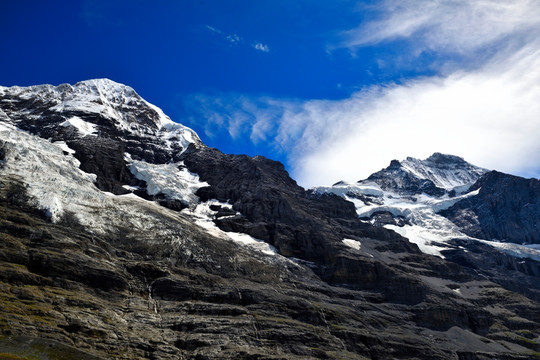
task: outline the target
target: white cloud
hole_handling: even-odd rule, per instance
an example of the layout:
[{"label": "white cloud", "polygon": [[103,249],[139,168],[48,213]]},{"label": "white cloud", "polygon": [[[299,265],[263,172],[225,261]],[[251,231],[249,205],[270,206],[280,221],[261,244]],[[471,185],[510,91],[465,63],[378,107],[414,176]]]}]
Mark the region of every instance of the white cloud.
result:
[{"label": "white cloud", "polygon": [[[384,88],[374,88],[354,94],[351,98],[339,101],[311,101],[304,104],[300,112],[286,116],[281,121],[280,129],[284,134],[288,127],[303,124],[303,132],[293,146],[290,141],[292,173],[299,183],[308,186],[332,183],[342,179],[359,180],[387,165],[391,159],[402,159],[408,156],[424,158],[436,151],[458,155],[473,163],[484,167],[526,176],[531,176],[540,174],[540,93],[540,52],[536,49],[523,49],[514,60],[504,64],[492,64],[481,71],[473,73],[457,73],[445,78],[426,78]],[[288,142],[287,135],[278,134],[276,140]]]},{"label": "white cloud", "polygon": [[235,34],[230,34],[232,35],[228,35],[225,37],[227,41],[228,41],[233,44],[234,44],[238,43],[242,41],[242,38]]},{"label": "white cloud", "polygon": [[243,97],[233,94],[221,98],[219,107],[215,102],[204,107],[207,118],[219,113],[213,129],[224,129],[238,138],[250,138],[254,143],[269,142],[273,148],[287,152],[291,174],[302,186],[328,185],[340,180],[359,180],[388,165],[390,159],[402,159],[408,156],[424,158],[437,151],[461,156],[476,165],[524,176],[540,176],[540,128],[540,40],[535,39],[540,30],[540,3],[535,0],[488,0],[476,1],[454,0],[436,1],[388,0],[383,2],[380,18],[347,33],[347,40],[343,45],[351,48],[407,38],[417,49],[408,49],[413,53],[428,48],[434,51],[463,53],[470,57],[479,56],[489,47],[488,55],[473,68],[466,66],[443,75],[407,80],[400,84],[388,84],[366,88],[343,100],[301,100]]},{"label": "white cloud", "polygon": [[209,25],[206,25],[206,28],[211,31],[218,34],[222,34],[221,30],[218,29]]},{"label": "white cloud", "polygon": [[255,43],[251,46],[254,46],[252,47],[259,51],[268,53],[270,50],[269,46],[258,42],[259,43]]},{"label": "white cloud", "polygon": [[212,26],[208,25],[206,25],[206,29],[216,34],[224,40],[232,45],[235,45],[240,43],[243,42],[243,38],[236,34],[227,34],[225,33],[221,30]]},{"label": "white cloud", "polygon": [[284,100],[266,97],[251,98],[234,94],[214,98],[211,102],[197,104],[202,119],[207,119],[213,133],[227,131],[233,139],[250,139],[255,144],[268,141],[275,150],[282,149],[288,154],[291,174],[302,186],[328,185],[343,179],[351,181],[359,180],[388,165],[390,159],[403,159],[408,156],[424,158],[437,151],[461,156],[476,165],[524,176],[538,176],[540,172],[540,63],[540,49],[533,47],[526,47],[506,61],[493,61],[477,72],[457,72],[449,76],[418,79],[399,85],[378,86],[362,90],[343,100]]},{"label": "white cloud", "polygon": [[[205,25],[206,29],[215,34],[227,42],[231,45],[236,45],[243,44],[247,45],[242,37],[234,33],[230,34],[224,33],[222,30],[209,25]],[[251,47],[258,51],[264,52],[266,53],[270,52],[270,47],[266,44],[259,42],[255,42],[251,44]]]},{"label": "white cloud", "polygon": [[412,0],[385,0],[375,8],[374,13],[378,15],[376,20],[365,23],[354,29],[344,32],[345,39],[340,46],[352,48],[400,39],[413,38],[415,47],[438,51],[463,53],[478,50],[504,39],[519,43],[536,36],[538,25],[540,21],[540,7],[537,0],[482,0],[478,1],[462,0],[434,0],[430,1]]}]

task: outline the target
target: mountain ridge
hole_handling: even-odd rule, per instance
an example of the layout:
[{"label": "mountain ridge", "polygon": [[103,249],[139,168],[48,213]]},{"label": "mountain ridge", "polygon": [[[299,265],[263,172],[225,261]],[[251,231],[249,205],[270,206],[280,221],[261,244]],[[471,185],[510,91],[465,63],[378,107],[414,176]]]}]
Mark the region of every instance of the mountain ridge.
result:
[{"label": "mountain ridge", "polygon": [[[350,184],[336,191],[306,191],[292,180],[282,164],[265,158],[224,154],[203,144],[189,128],[168,122],[153,106],[131,94],[129,102],[115,91],[104,95],[96,86],[93,101],[68,99],[64,106],[56,97],[32,96],[31,90],[0,88],[0,233],[2,237],[0,259],[0,352],[26,357],[30,348],[44,358],[53,359],[75,351],[86,358],[222,359],[391,358],[414,359],[528,359],[539,349],[540,314],[537,260],[517,258],[468,238],[451,239],[438,250],[440,257],[422,253],[423,248],[398,233],[413,220],[408,202],[400,214],[380,215],[374,207],[396,208],[396,203],[386,204],[385,191],[376,182],[356,183],[356,197],[349,197]],[[399,201],[412,196],[427,209],[448,208],[474,195],[433,187],[442,191],[443,200],[414,193],[400,195]],[[387,229],[361,217],[358,210],[360,203],[383,224],[402,216],[405,223]],[[57,355],[39,349],[43,344],[58,351]],[[61,85],[60,90],[69,92],[73,87]],[[101,109],[112,101],[112,110]]]}]

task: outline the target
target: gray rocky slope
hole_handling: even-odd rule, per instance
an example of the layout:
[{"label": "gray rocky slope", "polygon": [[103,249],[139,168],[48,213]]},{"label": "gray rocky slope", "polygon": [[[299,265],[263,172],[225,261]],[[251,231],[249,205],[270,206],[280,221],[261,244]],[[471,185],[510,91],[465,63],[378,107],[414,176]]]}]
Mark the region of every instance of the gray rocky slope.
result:
[{"label": "gray rocky slope", "polygon": [[[280,163],[260,157],[228,155],[203,145],[193,131],[169,120],[161,111],[143,100],[130,88],[102,78],[72,85],[0,88],[0,355],[15,358],[219,359],[525,359],[539,357],[540,308],[534,285],[536,262],[527,259],[528,270],[519,269],[512,257],[489,263],[489,250],[477,245],[477,264],[456,245],[446,259],[425,254],[400,234],[359,219],[354,204],[338,196],[305,191],[292,180]],[[513,275],[525,279],[519,283],[508,281]]]}]

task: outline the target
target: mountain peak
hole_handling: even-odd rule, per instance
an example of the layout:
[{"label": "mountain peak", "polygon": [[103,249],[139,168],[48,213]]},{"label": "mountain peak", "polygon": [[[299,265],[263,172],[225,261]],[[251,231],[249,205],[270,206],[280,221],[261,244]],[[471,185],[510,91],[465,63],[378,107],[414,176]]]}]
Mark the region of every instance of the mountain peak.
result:
[{"label": "mountain peak", "polygon": [[[27,87],[4,87],[0,89],[0,106],[5,102],[5,106],[9,111],[9,118],[11,123],[33,133],[39,133],[52,137],[58,127],[72,127],[76,129],[79,136],[86,136],[88,132],[79,130],[99,127],[99,130],[124,137],[142,137],[154,143],[157,136],[167,147],[171,146],[185,150],[190,143],[201,144],[200,139],[194,131],[180,124],[174,122],[158,107],[149,103],[139,96],[133,88],[106,78],[97,78],[78,82],[74,85],[62,84],[55,86],[46,84]],[[30,106],[32,114],[26,113]],[[33,122],[27,121],[29,117],[33,118]],[[37,128],[31,124],[40,124]]]},{"label": "mountain peak", "polygon": [[395,160],[391,160],[390,165],[389,163],[388,169],[397,169],[401,167],[401,164],[399,160],[393,159]]},{"label": "mountain peak", "polygon": [[426,159],[426,161],[439,162],[443,161],[446,162],[465,162],[465,160],[461,157],[454,155],[449,154],[445,154],[438,152],[434,152],[433,154]]},{"label": "mountain peak", "polygon": [[[91,79],[74,84],[48,85],[41,85],[26,87],[0,88],[0,118],[5,122],[29,133],[55,141],[64,141],[82,164],[83,170],[97,174],[97,184],[101,190],[117,193],[125,192],[121,185],[133,176],[125,171],[124,153],[128,153],[133,160],[163,164],[178,161],[181,154],[191,145],[202,146],[202,142],[193,130],[181,124],[173,122],[162,110],[144,100],[131,87],[106,79]],[[97,152],[103,152],[103,156],[110,160],[98,160]],[[83,158],[83,154],[90,154],[89,159]],[[92,155],[87,149],[93,149]],[[98,168],[104,171],[99,173]]]},{"label": "mountain peak", "polygon": [[401,193],[419,194],[423,192],[432,195],[440,195],[448,191],[455,190],[458,192],[467,188],[471,185],[483,174],[488,170],[473,165],[467,162],[462,157],[436,152],[425,160],[409,157],[402,161],[392,160],[388,167],[371,175],[367,180],[375,182],[384,189]]},{"label": "mountain peak", "polygon": [[[91,79],[82,81],[76,83],[73,87],[77,93],[91,92],[92,93],[105,96],[112,100],[118,100],[120,99],[114,96],[123,95],[127,97],[132,97],[141,98],[134,89],[126,85],[119,83],[107,78],[99,78],[95,79]],[[60,84],[57,88],[62,88],[66,86],[71,87],[69,84]]]}]

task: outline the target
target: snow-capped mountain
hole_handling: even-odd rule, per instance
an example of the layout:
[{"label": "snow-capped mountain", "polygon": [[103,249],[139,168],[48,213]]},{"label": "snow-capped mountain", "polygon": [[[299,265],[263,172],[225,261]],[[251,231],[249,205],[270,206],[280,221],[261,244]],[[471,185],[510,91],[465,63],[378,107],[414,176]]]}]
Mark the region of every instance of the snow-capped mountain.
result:
[{"label": "snow-capped mountain", "polygon": [[[146,214],[129,209],[136,208],[132,203],[147,199],[156,200],[159,204],[174,210],[186,209],[206,229],[227,239],[237,240],[243,244],[259,244],[256,240],[246,235],[222,232],[210,221],[217,211],[208,210],[210,205],[230,208],[230,204],[213,201],[193,208],[199,199],[195,194],[198,189],[209,185],[187,169],[179,158],[188,146],[205,147],[193,130],[172,121],[158,108],[143,99],[131,88],[105,78],[79,82],[75,85],[63,84],[59,86],[45,85],[22,87],[0,88],[0,103],[3,109],[0,113],[0,134],[4,151],[4,171],[23,179],[28,187],[28,194],[34,201],[33,205],[44,212],[52,222],[59,223],[66,216],[71,216],[79,223],[100,235],[119,225],[140,230],[150,228]],[[168,233],[168,229],[158,229],[163,233]],[[267,252],[268,245],[261,248]]]},{"label": "snow-capped mountain", "polygon": [[[96,79],[80,82],[74,85],[64,84],[58,86],[42,85],[27,87],[0,87],[0,95],[3,99],[0,119],[29,131],[35,132],[42,137],[56,133],[59,125],[66,129],[66,135],[76,136],[73,131],[80,137],[95,136],[97,131],[106,131],[123,136],[126,141],[131,137],[153,142],[157,140],[169,152],[185,150],[190,143],[200,143],[197,134],[187,127],[172,121],[160,109],[144,100],[130,87],[105,79]],[[5,112],[9,111],[9,117]]]},{"label": "snow-capped mountain", "polygon": [[[540,234],[536,225],[540,220],[538,201],[539,181],[534,179],[517,181],[517,177],[501,174],[497,178],[505,178],[506,185],[501,185],[501,181],[492,180],[497,173],[470,164],[458,156],[436,153],[424,160],[409,157],[404,161],[392,160],[389,166],[356,183],[340,182],[330,187],[319,187],[311,190],[320,194],[336,194],[354,203],[359,218],[372,224],[394,230],[419,246],[423,252],[443,257],[444,251],[455,247],[450,243],[456,239],[481,241],[503,251],[522,258],[529,258],[540,261],[540,252],[535,244],[540,243]],[[493,219],[497,215],[485,210],[486,206],[494,201],[493,197],[498,199],[497,212],[506,214],[503,219]],[[487,193],[491,194],[492,199],[477,201]],[[476,204],[476,210],[480,209],[481,220],[470,204]],[[512,198],[512,205],[503,201],[504,196]],[[512,228],[511,232],[504,223],[509,221]],[[515,179],[510,186],[509,178]],[[495,182],[498,190],[493,190]],[[516,219],[520,217],[524,219],[520,222]],[[485,186],[490,183],[490,190]],[[501,232],[500,227],[506,230]],[[523,216],[517,215],[524,212]]]},{"label": "snow-capped mountain", "polygon": [[[280,163],[258,156],[227,155],[204,145],[194,131],[172,120],[129,87],[104,78],[56,86],[0,87],[0,354],[13,358],[224,359],[388,358],[405,359],[528,359],[540,346],[540,266],[533,248],[520,246],[518,239],[531,243],[537,240],[538,182],[517,178],[476,167],[455,156],[436,154],[425,160],[398,160],[366,180],[307,191],[297,185]],[[490,245],[495,236],[512,240],[503,253]]]},{"label": "snow-capped mountain", "polygon": [[367,180],[377,183],[382,189],[405,194],[420,194],[425,193],[429,195],[441,195],[448,191],[451,195],[463,193],[483,174],[488,170],[469,164],[460,157],[438,153],[435,153],[425,160],[421,160],[410,157],[402,161],[395,160],[391,162],[389,167],[371,175]]}]

